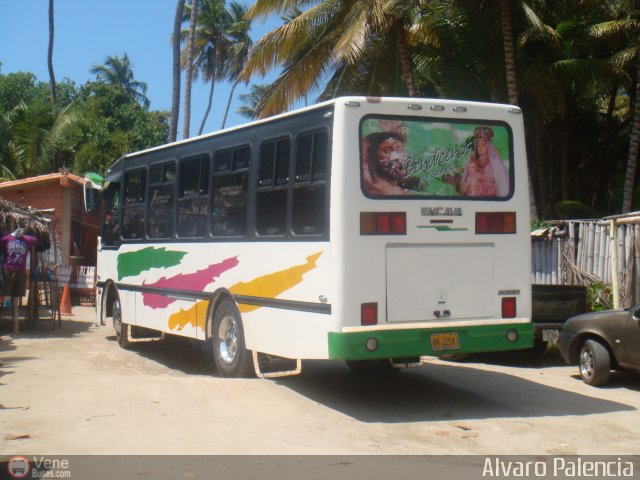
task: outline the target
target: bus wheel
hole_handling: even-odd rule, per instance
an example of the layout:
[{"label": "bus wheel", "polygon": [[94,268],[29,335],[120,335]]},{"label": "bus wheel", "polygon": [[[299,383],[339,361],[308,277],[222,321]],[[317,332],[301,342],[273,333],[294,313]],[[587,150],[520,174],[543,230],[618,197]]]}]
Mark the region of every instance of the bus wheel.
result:
[{"label": "bus wheel", "polygon": [[116,333],[116,338],[118,343],[121,347],[126,349],[130,347],[131,343],[128,339],[130,328],[130,326],[122,321],[122,315],[120,303],[117,297],[112,304],[112,310],[113,326]]},{"label": "bus wheel", "polygon": [[244,333],[240,315],[234,303],[228,299],[224,299],[216,309],[213,320],[212,337],[212,345],[215,364],[220,375],[224,377],[247,377],[255,375],[251,352],[245,348]]},{"label": "bus wheel", "polygon": [[388,373],[397,370],[394,369],[390,359],[374,359],[372,360],[347,360],[346,363],[350,370],[355,373],[367,375],[382,374]]}]

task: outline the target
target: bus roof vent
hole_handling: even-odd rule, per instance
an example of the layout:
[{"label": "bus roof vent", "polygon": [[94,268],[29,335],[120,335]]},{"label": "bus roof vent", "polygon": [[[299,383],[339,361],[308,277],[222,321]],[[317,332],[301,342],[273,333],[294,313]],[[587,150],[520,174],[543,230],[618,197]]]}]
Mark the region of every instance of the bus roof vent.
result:
[{"label": "bus roof vent", "polygon": [[345,104],[346,106],[351,107],[358,107],[360,106],[360,102],[354,101],[346,101]]},{"label": "bus roof vent", "polygon": [[429,108],[433,111],[444,111],[445,109],[445,107],[441,105],[433,105]]},{"label": "bus roof vent", "polygon": [[421,110],[422,108],[423,107],[417,104],[408,104],[407,108],[410,110]]},{"label": "bus roof vent", "polygon": [[463,106],[454,106],[453,109],[454,112],[466,112],[467,110],[467,108]]},{"label": "bus roof vent", "polygon": [[509,113],[516,114],[521,114],[522,112],[523,111],[519,108],[515,107],[508,109]]}]

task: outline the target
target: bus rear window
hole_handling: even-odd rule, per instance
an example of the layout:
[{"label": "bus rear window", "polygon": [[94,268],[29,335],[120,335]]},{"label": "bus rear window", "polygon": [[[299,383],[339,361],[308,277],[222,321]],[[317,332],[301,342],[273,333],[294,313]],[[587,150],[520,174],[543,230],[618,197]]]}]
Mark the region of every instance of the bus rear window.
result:
[{"label": "bus rear window", "polygon": [[455,121],[395,117],[367,116],[360,123],[360,136],[362,185],[365,195],[372,198],[381,198],[401,196],[422,197],[442,197],[466,199],[508,199],[513,193],[513,160],[511,130],[506,124],[491,122],[466,123]]}]

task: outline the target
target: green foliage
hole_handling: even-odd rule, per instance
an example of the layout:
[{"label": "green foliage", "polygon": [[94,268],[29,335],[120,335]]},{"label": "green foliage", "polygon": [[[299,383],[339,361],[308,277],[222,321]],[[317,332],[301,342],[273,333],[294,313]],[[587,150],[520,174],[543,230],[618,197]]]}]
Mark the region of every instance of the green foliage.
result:
[{"label": "green foliage", "polygon": [[566,201],[558,202],[554,207],[555,213],[558,218],[563,219],[598,218],[599,216],[595,210],[589,206],[579,201],[567,200]]},{"label": "green foliage", "polygon": [[613,299],[611,286],[601,282],[597,282],[587,286],[587,299],[590,312],[591,311],[599,311],[608,310],[613,308]]},{"label": "green foliage", "polygon": [[0,145],[0,164],[5,172],[1,175],[6,178],[13,176],[19,178],[45,173],[55,170],[55,162],[56,156],[62,149],[67,134],[77,117],[71,106],[54,111],[48,98],[36,97],[28,103],[22,102],[2,116],[0,135],[4,140]]},{"label": "green foliage", "polygon": [[82,116],[73,128],[67,144],[75,153],[74,171],[95,171],[102,172],[123,154],[162,144],[168,140],[168,112],[149,111],[119,86],[102,83],[88,83],[82,87],[78,100],[78,107],[82,112]]},{"label": "green foliage", "polygon": [[[0,114],[9,112],[21,103],[29,104],[37,98],[44,100],[49,98],[50,92],[50,88],[48,82],[39,82],[32,73],[24,72],[17,72],[4,75],[0,74]],[[57,92],[57,104],[58,108],[62,108],[74,102],[78,92],[77,87],[73,81],[68,79],[64,79],[56,84]]]},{"label": "green foliage", "polygon": [[552,226],[553,225],[544,220],[540,219],[535,219],[531,221],[531,227],[530,225],[531,231],[533,231],[543,228],[551,228]]}]

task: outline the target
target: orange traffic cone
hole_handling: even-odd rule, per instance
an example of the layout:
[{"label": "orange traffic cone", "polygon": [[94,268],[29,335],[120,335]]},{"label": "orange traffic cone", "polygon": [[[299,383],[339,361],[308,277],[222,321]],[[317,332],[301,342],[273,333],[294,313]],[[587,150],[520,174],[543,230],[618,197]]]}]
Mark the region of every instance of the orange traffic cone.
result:
[{"label": "orange traffic cone", "polygon": [[60,303],[60,314],[71,315],[72,313],[72,309],[71,304],[70,293],[68,284],[65,284],[64,286],[62,295]]}]

